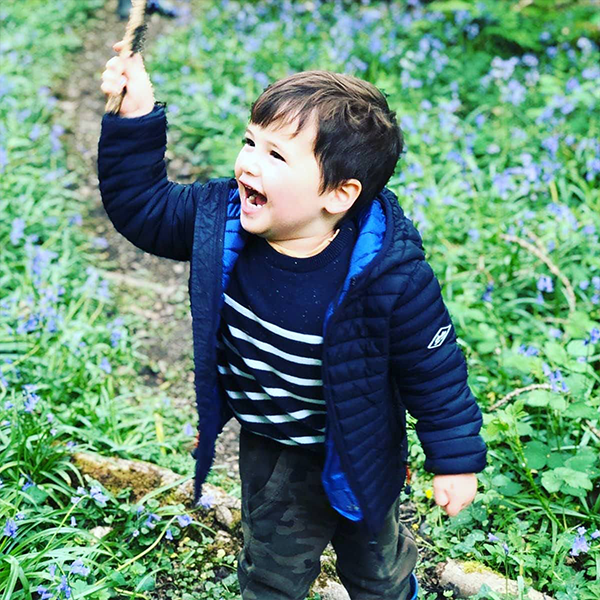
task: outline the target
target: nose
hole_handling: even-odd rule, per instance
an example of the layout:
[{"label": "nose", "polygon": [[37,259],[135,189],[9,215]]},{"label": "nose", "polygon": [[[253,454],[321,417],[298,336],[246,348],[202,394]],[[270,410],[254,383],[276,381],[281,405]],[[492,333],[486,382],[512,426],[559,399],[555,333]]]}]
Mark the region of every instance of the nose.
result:
[{"label": "nose", "polygon": [[256,177],[260,175],[260,166],[255,153],[250,152],[246,149],[242,149],[238,157],[238,164],[241,171],[250,175]]}]

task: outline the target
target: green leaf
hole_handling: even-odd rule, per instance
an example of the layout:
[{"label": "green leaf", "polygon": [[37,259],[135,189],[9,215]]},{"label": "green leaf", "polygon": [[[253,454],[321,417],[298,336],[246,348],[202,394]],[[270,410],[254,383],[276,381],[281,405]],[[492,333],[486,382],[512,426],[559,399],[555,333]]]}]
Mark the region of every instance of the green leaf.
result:
[{"label": "green leaf", "polygon": [[555,493],[562,489],[565,484],[575,489],[582,489],[589,490],[593,489],[593,485],[588,475],[580,471],[564,467],[559,467],[542,474],[542,485],[551,493]]},{"label": "green leaf", "polygon": [[532,390],[534,391],[527,392],[524,396],[527,405],[537,407],[542,407],[549,406],[555,394],[547,390]]},{"label": "green leaf", "polygon": [[574,418],[596,419],[600,418],[600,414],[597,408],[590,406],[588,402],[584,401],[579,401],[581,402],[572,403],[568,408],[566,412],[567,416]]},{"label": "green leaf", "polygon": [[536,470],[542,469],[547,464],[547,460],[551,450],[547,445],[539,441],[533,441],[526,444],[524,448],[524,454],[529,468]]},{"label": "green leaf", "polygon": [[569,342],[566,349],[568,354],[575,357],[587,356],[591,355],[591,350],[590,345],[585,346],[583,340],[573,340]]},{"label": "green leaf", "polygon": [[562,345],[558,343],[553,341],[545,342],[543,349],[544,353],[548,359],[557,364],[561,366],[566,366],[569,361],[569,358],[565,349]]}]

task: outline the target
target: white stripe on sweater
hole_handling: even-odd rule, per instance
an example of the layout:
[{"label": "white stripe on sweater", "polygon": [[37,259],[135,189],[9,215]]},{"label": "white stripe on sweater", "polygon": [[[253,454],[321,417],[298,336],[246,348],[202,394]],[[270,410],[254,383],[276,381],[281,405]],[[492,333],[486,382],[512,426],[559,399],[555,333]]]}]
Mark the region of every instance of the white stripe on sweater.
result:
[{"label": "white stripe on sweater", "polygon": [[308,379],[295,377],[281,372],[275,369],[270,365],[261,361],[249,359],[241,355],[235,347],[223,336],[223,341],[228,348],[240,357],[243,362],[251,368],[254,369],[263,371],[272,372],[285,381],[287,381],[296,385],[305,386],[322,386],[323,383],[321,379]]},{"label": "white stripe on sweater", "polygon": [[227,326],[230,332],[235,338],[246,341],[260,350],[274,354],[286,360],[299,364],[318,366],[322,366],[322,361],[319,359],[308,358],[287,353],[272,345],[255,339],[236,327],[227,324]]},{"label": "white stripe on sweater", "polygon": [[260,318],[251,311],[237,302],[225,293],[225,303],[247,318],[256,322],[269,331],[285,338],[300,342],[311,344],[323,344],[323,337],[315,335],[303,334],[289,330],[284,329],[278,326],[268,322]]}]

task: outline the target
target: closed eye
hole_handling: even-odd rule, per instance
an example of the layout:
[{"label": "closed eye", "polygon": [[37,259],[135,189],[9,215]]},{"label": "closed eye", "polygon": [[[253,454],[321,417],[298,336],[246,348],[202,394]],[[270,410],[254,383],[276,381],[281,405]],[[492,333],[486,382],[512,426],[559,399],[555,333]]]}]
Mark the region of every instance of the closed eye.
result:
[{"label": "closed eye", "polygon": [[247,145],[254,146],[254,141],[246,137],[245,137],[243,138],[242,139],[242,143],[243,145]]},{"label": "closed eye", "polygon": [[284,162],[285,162],[285,159],[279,154],[275,151],[272,151],[271,154],[273,157]]}]

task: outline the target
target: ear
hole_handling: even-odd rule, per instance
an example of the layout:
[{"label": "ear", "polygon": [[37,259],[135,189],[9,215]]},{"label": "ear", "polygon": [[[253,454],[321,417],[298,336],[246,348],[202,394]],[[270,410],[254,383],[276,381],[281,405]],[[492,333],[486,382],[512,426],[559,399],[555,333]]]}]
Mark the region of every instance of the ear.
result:
[{"label": "ear", "polygon": [[358,179],[349,179],[335,189],[326,194],[324,207],[327,212],[333,215],[347,212],[353,205],[356,200],[359,196],[362,190],[362,185]]}]

